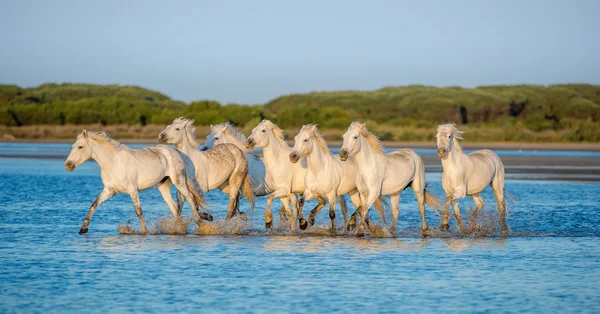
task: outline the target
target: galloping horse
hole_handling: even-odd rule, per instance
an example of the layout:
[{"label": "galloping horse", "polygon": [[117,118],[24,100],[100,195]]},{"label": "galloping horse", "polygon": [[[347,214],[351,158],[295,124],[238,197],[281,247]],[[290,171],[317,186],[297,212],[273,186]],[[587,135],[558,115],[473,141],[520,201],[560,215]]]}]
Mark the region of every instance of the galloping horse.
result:
[{"label": "galloping horse", "polygon": [[464,229],[457,200],[463,198],[468,195],[472,197],[477,207],[473,212],[470,219],[470,230],[475,227],[477,216],[485,204],[479,194],[488,186],[492,187],[497,203],[502,235],[507,235],[508,231],[505,219],[506,206],[503,193],[505,180],[504,166],[498,155],[487,149],[475,151],[467,155],[463,151],[458,141],[462,136],[463,132],[458,130],[454,124],[444,124],[437,127],[437,151],[443,165],[442,185],[447,196],[440,230],[447,231],[449,218],[448,209],[449,205],[452,204],[460,232],[464,233]]},{"label": "galloping horse", "polygon": [[[295,216],[296,212],[301,211],[301,206],[298,202],[295,194],[302,194],[305,189],[304,179],[306,172],[306,165],[305,161],[295,164],[289,162],[289,154],[292,150],[285,141],[283,131],[276,125],[268,120],[262,120],[252,131],[251,135],[246,139],[246,145],[248,149],[257,148],[263,148],[264,162],[266,169],[265,182],[268,190],[272,191],[267,198],[265,213],[265,224],[268,229],[272,226],[272,221],[271,204],[274,198],[279,198],[283,205],[288,215],[291,229],[295,232],[296,228]],[[300,220],[300,227],[303,231],[307,226],[306,220]],[[294,211],[291,210],[289,206],[291,201]]]},{"label": "galloping horse", "polygon": [[[355,221],[357,213],[362,204],[356,184],[356,167],[351,163],[345,163],[331,153],[327,144],[316,126],[317,125],[304,125],[296,137],[293,150],[289,156],[290,160],[295,163],[301,158],[306,157],[308,169],[305,179],[306,190],[304,193],[304,200],[324,198],[329,202],[329,212],[332,233],[335,234],[335,212],[336,198],[349,194],[352,202],[355,206],[357,210],[351,217],[351,221]],[[323,206],[313,209],[309,215],[308,220],[311,225],[314,224],[315,217]],[[341,210],[344,217],[344,223],[349,229],[347,213],[345,206],[341,206]],[[382,221],[385,221],[383,210],[380,203],[377,208],[378,208]],[[374,201],[379,199],[377,196]]]},{"label": "galloping horse", "polygon": [[[409,149],[399,150],[385,154],[381,143],[375,135],[368,131],[365,125],[354,121],[343,136],[343,144],[339,154],[342,162],[352,157],[359,173],[356,178],[356,184],[363,200],[361,217],[366,217],[370,207],[377,198],[384,195],[389,195],[392,207],[392,222],[390,230],[394,235],[399,214],[399,207],[400,195],[409,185],[415,194],[421,215],[422,225],[422,232],[424,236],[429,235],[425,217],[425,203],[435,209],[441,209],[442,205],[426,188],[424,163],[421,157],[415,152]],[[359,234],[364,232],[365,226],[361,223],[358,230]]]},{"label": "galloping horse", "polygon": [[[253,187],[252,188],[255,196],[264,196],[270,192],[265,181],[266,171],[265,165],[262,159],[252,152],[252,149],[246,148],[246,137],[243,133],[236,130],[233,127],[229,122],[213,125],[210,126],[211,132],[206,138],[205,145],[200,149],[204,151],[219,144],[230,143],[235,145],[243,151],[248,161],[248,172],[251,178]],[[287,221],[284,205],[280,209],[280,219],[282,222]]]},{"label": "galloping horse", "polygon": [[238,203],[240,195],[243,193],[249,201],[253,210],[254,204],[254,196],[251,189],[250,178],[247,174],[247,161],[243,153],[239,148],[232,144],[225,144],[216,146],[206,151],[201,151],[196,148],[198,146],[195,135],[195,128],[193,125],[193,120],[182,118],[177,118],[159,134],[159,141],[162,143],[168,143],[176,146],[176,150],[182,153],[187,167],[193,169],[193,174],[198,182],[202,190],[206,192],[217,188],[229,195],[229,202],[228,206],[227,219],[231,218],[236,215],[241,214],[238,210]]},{"label": "galloping horse", "polygon": [[172,182],[191,205],[194,220],[200,225],[200,218],[212,220],[209,214],[200,215],[196,206],[207,207],[201,196],[202,192],[196,181],[191,177],[187,176],[184,162],[179,153],[165,145],[159,145],[149,148],[135,150],[121,144],[117,141],[112,139],[104,132],[95,132],[83,130],[78,136],[65,163],[65,167],[68,171],[72,171],[87,160],[93,159],[99,164],[104,188],[91,206],[87,215],[80,229],[79,234],[87,233],[90,221],[97,207],[112,196],[118,193],[128,193],[131,198],[140,222],[141,233],[145,235],[147,230],[142,214],[138,191],[144,190],[156,186],[175,217],[180,216],[180,210],[176,205],[170,193],[170,189]]}]

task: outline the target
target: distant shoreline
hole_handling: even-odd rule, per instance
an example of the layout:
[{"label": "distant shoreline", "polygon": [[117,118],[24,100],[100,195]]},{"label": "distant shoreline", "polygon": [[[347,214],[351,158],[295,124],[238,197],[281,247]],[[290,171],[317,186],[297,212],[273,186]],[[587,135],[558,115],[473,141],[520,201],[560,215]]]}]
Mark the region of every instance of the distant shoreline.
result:
[{"label": "distant shoreline", "polygon": [[[465,149],[480,149],[484,148],[506,150],[544,150],[567,151],[600,151],[600,143],[562,143],[558,142],[546,143],[516,142],[460,142]],[[384,146],[388,148],[409,148],[432,149],[436,148],[436,142],[418,142],[384,141]],[[0,138],[0,143],[73,143],[74,139],[19,139],[9,140]],[[117,139],[124,144],[158,144],[157,139],[146,139],[130,138]],[[328,141],[329,147],[340,147],[342,143],[341,141]],[[293,141],[288,141],[289,145],[293,145]],[[200,138],[200,142],[203,143],[204,138]]]}]

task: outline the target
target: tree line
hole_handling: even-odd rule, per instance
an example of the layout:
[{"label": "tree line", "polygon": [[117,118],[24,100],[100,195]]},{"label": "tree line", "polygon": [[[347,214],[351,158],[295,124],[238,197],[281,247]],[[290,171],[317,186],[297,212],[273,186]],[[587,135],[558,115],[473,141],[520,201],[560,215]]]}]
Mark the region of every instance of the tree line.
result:
[{"label": "tree line", "polygon": [[373,91],[353,91],[319,92],[281,96],[263,105],[222,104],[211,100],[204,100],[187,103],[174,100],[159,92],[135,86],[75,84],[45,84],[34,88],[24,88],[13,85],[0,85],[0,123],[5,126],[95,124],[109,125],[126,124],[131,125],[168,124],[175,118],[181,116],[192,118],[200,125],[216,124],[227,121],[247,130],[265,118],[271,119],[285,129],[293,129],[309,123],[317,123],[324,128],[344,129],[353,121],[361,121],[376,125],[385,140],[421,140],[417,130],[433,128],[440,123],[454,122],[462,126],[483,132],[487,129],[501,129],[511,135],[500,140],[532,141],[532,134],[543,133],[553,134],[552,139],[563,141],[600,141],[600,86],[587,84],[490,86],[473,88],[420,86],[388,87]]}]

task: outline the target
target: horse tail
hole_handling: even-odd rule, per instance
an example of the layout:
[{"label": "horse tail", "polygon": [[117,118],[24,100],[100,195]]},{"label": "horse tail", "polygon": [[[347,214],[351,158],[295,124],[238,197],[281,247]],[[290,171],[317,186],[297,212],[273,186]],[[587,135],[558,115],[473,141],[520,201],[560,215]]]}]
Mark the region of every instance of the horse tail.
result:
[{"label": "horse tail", "polygon": [[438,198],[434,196],[431,192],[427,190],[428,186],[428,183],[426,183],[423,191],[424,193],[424,201],[437,215],[441,217],[444,206]]},{"label": "horse tail", "polygon": [[197,205],[205,211],[210,214],[210,213],[207,208],[208,207],[206,202],[205,201],[202,196],[202,192],[197,183],[195,180],[190,178],[186,175],[185,178],[185,182],[188,189],[192,195],[193,198]]},{"label": "horse tail", "polygon": [[251,176],[247,173],[246,173],[243,181],[242,188],[244,196],[247,198],[250,203],[252,212],[254,210],[255,204],[254,194],[251,181],[252,181]]},{"label": "horse tail", "polygon": [[381,219],[381,221],[385,224],[387,224],[385,218],[384,209],[387,210],[391,209],[389,204],[383,197],[382,195],[375,200],[374,205]]},{"label": "horse tail", "polygon": [[[517,204],[517,200],[508,190],[504,189],[503,188],[503,192],[513,204]],[[505,198],[504,204],[504,208],[506,216],[510,215],[509,214],[509,208]]]}]

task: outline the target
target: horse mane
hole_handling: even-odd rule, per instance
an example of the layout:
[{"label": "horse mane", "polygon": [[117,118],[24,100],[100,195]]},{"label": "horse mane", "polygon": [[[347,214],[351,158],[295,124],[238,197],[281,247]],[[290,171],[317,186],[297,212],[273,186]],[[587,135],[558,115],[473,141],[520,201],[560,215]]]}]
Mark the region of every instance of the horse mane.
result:
[{"label": "horse mane", "polygon": [[275,124],[269,120],[265,120],[267,119],[261,121],[261,123],[262,123],[270,129],[275,136],[277,138],[282,141],[285,141],[285,137],[282,129]]},{"label": "horse mane", "polygon": [[[110,152],[115,153],[116,153],[117,149],[121,147],[122,144],[118,141],[111,138],[109,134],[103,131],[86,131],[88,137],[98,143],[101,144],[107,148]],[[81,132],[77,137],[77,139],[80,139],[83,135]]]},{"label": "horse mane", "polygon": [[224,122],[213,126],[211,128],[212,131],[220,132],[224,132],[224,134],[227,134],[235,140],[239,142],[238,144],[243,145],[244,145],[245,141],[246,141],[246,137],[242,132],[238,131],[233,128],[233,125],[228,122]]},{"label": "horse mane", "polygon": [[311,136],[315,138],[319,146],[322,150],[324,152],[329,152],[329,149],[327,144],[322,135],[315,124],[310,124],[303,126],[302,130],[306,129]]},{"label": "horse mane", "polygon": [[196,137],[196,129],[193,124],[194,120],[181,117],[174,119],[173,124],[181,124],[184,126],[188,140],[193,147],[197,147],[199,145],[197,140]]},{"label": "horse mane", "polygon": [[352,128],[355,130],[364,137],[375,152],[381,155],[385,155],[384,150],[382,143],[378,137],[372,133],[368,131],[367,127],[365,125],[358,122],[352,122],[350,126]]},{"label": "horse mane", "polygon": [[443,130],[447,130],[451,135],[457,139],[463,139],[462,135],[464,134],[464,131],[459,131],[454,123],[449,123],[447,124],[439,125],[437,129],[438,133],[442,131]]}]

